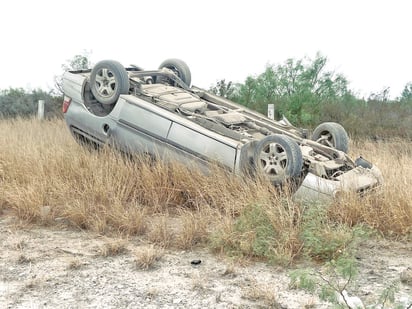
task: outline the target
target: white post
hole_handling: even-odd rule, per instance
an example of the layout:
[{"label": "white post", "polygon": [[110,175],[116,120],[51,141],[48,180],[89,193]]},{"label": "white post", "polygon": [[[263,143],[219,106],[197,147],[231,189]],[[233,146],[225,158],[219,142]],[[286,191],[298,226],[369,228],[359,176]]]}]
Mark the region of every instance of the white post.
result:
[{"label": "white post", "polygon": [[43,120],[44,118],[44,107],[45,101],[43,100],[39,100],[38,103],[38,118],[39,120]]},{"label": "white post", "polygon": [[275,109],[274,108],[274,104],[268,104],[267,117],[273,120],[274,120]]}]

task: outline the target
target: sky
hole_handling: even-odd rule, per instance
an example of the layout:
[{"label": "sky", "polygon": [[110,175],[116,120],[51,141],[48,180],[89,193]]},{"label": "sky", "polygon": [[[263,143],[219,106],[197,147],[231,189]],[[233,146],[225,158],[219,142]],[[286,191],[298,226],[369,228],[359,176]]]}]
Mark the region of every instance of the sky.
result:
[{"label": "sky", "polygon": [[219,79],[235,82],[244,82],[247,76],[256,76],[263,72],[267,65],[282,64],[288,59],[315,58],[317,51],[328,58],[328,70],[343,74],[349,82],[350,88],[362,98],[389,87],[391,97],[399,96],[406,83],[412,82],[412,47],[411,40],[412,18],[412,1],[408,0],[286,0],[282,1],[274,0],[237,1],[223,0],[160,0],[152,1],[124,0],[110,1],[106,0],[90,1],[13,0],[3,2],[0,14],[0,89],[20,87],[28,90],[38,88],[46,90],[54,89],[54,76],[62,74],[62,65],[75,56],[87,52],[92,63],[107,59],[117,60],[125,65],[135,64],[146,69],[157,69],[161,62],[169,58],[179,58],[187,63],[192,73],[192,84],[207,89]]}]

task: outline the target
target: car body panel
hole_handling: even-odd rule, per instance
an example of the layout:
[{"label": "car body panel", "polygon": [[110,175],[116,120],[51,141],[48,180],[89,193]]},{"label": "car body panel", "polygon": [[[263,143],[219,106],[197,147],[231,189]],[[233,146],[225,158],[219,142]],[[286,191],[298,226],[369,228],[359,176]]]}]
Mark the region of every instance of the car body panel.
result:
[{"label": "car body panel", "polygon": [[[136,152],[140,151],[163,156],[164,158],[165,148],[169,148],[175,152],[185,152],[199,158],[202,162],[205,160],[215,160],[234,170],[236,154],[239,143],[204,129],[204,128],[153,105],[130,95],[122,95],[117,103],[115,108],[109,116],[114,121],[116,130],[111,132],[111,138],[116,141],[125,150]],[[167,155],[171,156],[170,150]]]}]

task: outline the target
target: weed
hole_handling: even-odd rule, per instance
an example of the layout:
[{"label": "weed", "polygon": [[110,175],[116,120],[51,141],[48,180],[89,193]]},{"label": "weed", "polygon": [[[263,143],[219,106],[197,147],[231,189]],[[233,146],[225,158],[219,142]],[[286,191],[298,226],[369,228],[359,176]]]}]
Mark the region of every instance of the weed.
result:
[{"label": "weed", "polygon": [[237,273],[235,266],[233,263],[231,263],[227,265],[224,272],[223,271],[222,276],[232,278],[236,277]]},{"label": "weed", "polygon": [[399,289],[399,280],[394,280],[396,281],[391,282],[382,292],[380,297],[379,300],[382,305],[382,308],[385,308],[385,306],[388,302],[389,303],[393,304],[395,301],[395,294]]},{"label": "weed", "polygon": [[32,263],[33,261],[33,259],[23,254],[22,254],[20,255],[19,256],[17,262],[20,264],[25,264]]},{"label": "weed", "polygon": [[328,301],[332,303],[337,303],[337,295],[341,295],[342,291],[346,290],[347,287],[354,282],[357,272],[357,270],[354,259],[346,256],[340,256],[340,257],[325,264],[324,271],[314,271],[310,269],[298,269],[293,271],[289,274],[291,279],[289,287],[293,289],[295,288],[304,290],[311,293],[317,293],[320,299]]},{"label": "weed", "polygon": [[174,234],[168,223],[172,221],[171,219],[164,216],[159,217],[161,218],[151,218],[151,223],[149,226],[148,235],[148,240],[153,243],[165,248],[169,247],[171,245]]},{"label": "weed", "polygon": [[163,250],[161,249],[156,248],[153,246],[146,246],[148,247],[141,248],[137,251],[135,253],[135,263],[138,269],[146,270],[150,269],[154,267],[156,262],[159,261],[163,254]]},{"label": "weed", "polygon": [[146,294],[147,298],[152,299],[156,298],[159,294],[159,290],[157,288],[151,287],[146,291]]},{"label": "weed", "polygon": [[21,251],[22,250],[26,247],[27,243],[27,241],[23,239],[19,239],[18,242],[17,240],[14,246],[16,249]]},{"label": "weed", "polygon": [[72,270],[76,270],[81,268],[83,264],[83,262],[78,258],[74,258],[70,260],[68,265],[68,269]]},{"label": "weed", "polygon": [[[348,308],[352,308],[350,305],[351,299],[355,298],[358,303],[362,302],[356,297],[349,297],[346,290],[356,283],[357,271],[357,266],[356,259],[349,255],[345,254],[336,259],[326,263],[322,271],[314,271],[310,269],[298,269],[290,272],[290,283],[288,287],[306,290],[311,293],[317,293],[320,299],[328,301],[331,303],[343,305]],[[387,304],[395,305],[395,308],[404,308],[395,304],[395,294],[398,290],[399,284],[399,280],[389,283],[387,287],[382,291],[377,307],[382,308],[386,308]],[[356,290],[356,287],[352,289]]]},{"label": "weed", "polygon": [[41,287],[42,283],[41,279],[37,278],[33,278],[35,279],[30,279],[25,282],[24,287],[25,289],[29,290],[33,290]]},{"label": "weed", "polygon": [[176,246],[181,249],[190,249],[197,244],[201,243],[205,239],[207,224],[207,216],[200,216],[187,211],[182,211],[184,212],[180,215],[180,219],[182,223],[178,234],[176,238]]},{"label": "weed", "polygon": [[355,236],[352,230],[346,225],[334,222],[328,217],[328,209],[322,205],[314,204],[307,207],[303,215],[301,237],[304,244],[303,252],[307,255],[318,260],[327,261],[335,258],[342,254],[350,243],[354,241]]},{"label": "weed", "polygon": [[242,297],[253,301],[257,301],[261,302],[268,308],[283,308],[278,301],[278,298],[276,294],[273,290],[273,287],[269,285],[265,285],[257,284],[255,282],[243,290],[243,292]]},{"label": "weed", "polygon": [[100,250],[99,254],[104,257],[121,255],[127,252],[127,245],[126,241],[122,240],[114,240],[104,244],[100,249]]},{"label": "weed", "polygon": [[205,278],[201,277],[198,273],[193,273],[191,277],[192,281],[192,289],[194,290],[201,291],[205,289],[206,287],[205,282]]},{"label": "weed", "polygon": [[242,211],[238,218],[232,221],[223,222],[227,224],[220,227],[222,228],[211,236],[211,245],[215,250],[220,248],[221,251],[225,251],[234,256],[240,255],[249,256],[266,257],[270,254],[272,242],[275,236],[275,231],[271,225],[263,206],[258,204],[254,204],[247,207]]},{"label": "weed", "polygon": [[213,249],[217,251],[223,251],[232,256],[240,256],[258,258],[262,258],[274,262],[287,264],[291,262],[295,256],[299,253],[301,246],[298,236],[298,227],[294,220],[300,215],[296,211],[296,206],[289,200],[284,200],[275,196],[271,204],[251,204],[242,209],[238,217],[232,220],[223,221],[218,230],[210,236],[210,242]]}]

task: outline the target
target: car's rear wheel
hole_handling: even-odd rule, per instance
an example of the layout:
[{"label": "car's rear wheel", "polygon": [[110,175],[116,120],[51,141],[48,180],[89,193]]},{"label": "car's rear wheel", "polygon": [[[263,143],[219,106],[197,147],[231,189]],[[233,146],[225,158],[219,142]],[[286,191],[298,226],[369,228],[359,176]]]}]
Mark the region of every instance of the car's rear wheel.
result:
[{"label": "car's rear wheel", "polygon": [[349,138],[345,129],[340,124],[333,122],[325,122],[316,127],[314,131],[312,136],[312,140],[316,141],[321,144],[338,149],[346,153],[348,152],[349,144]]},{"label": "car's rear wheel", "polygon": [[170,69],[171,70],[188,86],[190,86],[191,82],[191,73],[189,68],[187,64],[183,61],[179,59],[168,59],[164,61],[163,61],[159,67],[159,69],[166,68]]},{"label": "car's rear wheel", "polygon": [[90,82],[91,90],[94,96],[100,103],[109,105],[115,103],[118,99],[121,94],[128,94],[130,85],[127,71],[125,69],[119,62],[111,60],[104,60],[97,63],[93,68],[91,72],[90,78]]},{"label": "car's rear wheel", "polygon": [[269,179],[272,184],[278,186],[301,175],[303,164],[303,159],[301,150],[298,144],[289,137],[281,135],[270,135],[261,140],[256,147],[253,160],[257,172],[262,174]]}]

